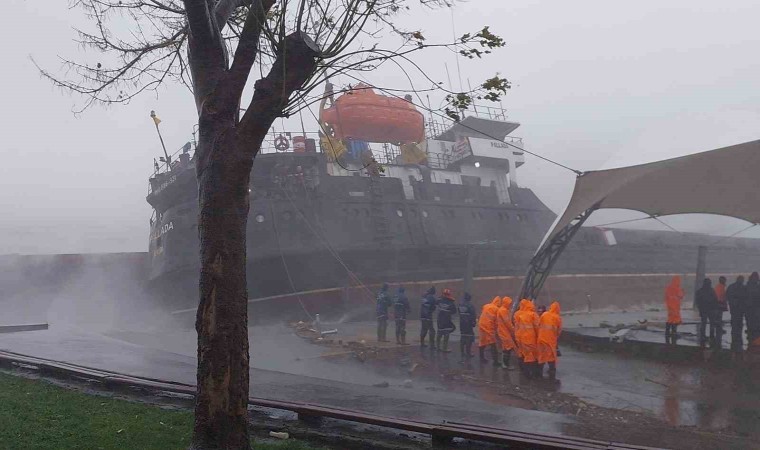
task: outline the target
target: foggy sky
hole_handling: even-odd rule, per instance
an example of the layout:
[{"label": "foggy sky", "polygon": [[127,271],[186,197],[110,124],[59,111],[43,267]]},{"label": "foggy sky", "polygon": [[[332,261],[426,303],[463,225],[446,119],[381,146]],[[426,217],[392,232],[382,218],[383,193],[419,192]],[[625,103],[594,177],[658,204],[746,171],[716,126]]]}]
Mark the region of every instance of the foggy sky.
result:
[{"label": "foggy sky", "polygon": [[[760,36],[757,31],[760,3],[749,0],[718,2],[699,0],[658,2],[470,0],[455,9],[457,35],[489,25],[492,31],[506,39],[508,46],[480,63],[461,62],[463,79],[475,83],[498,72],[515,84],[503,102],[511,119],[523,124],[513,135],[524,137],[526,148],[583,171],[665,159],[760,138],[760,60]],[[33,2],[10,0],[0,21],[4,70],[0,90],[4,137],[0,173],[0,253],[42,253],[146,251],[151,207],[144,201],[153,158],[162,154],[149,113],[154,108],[163,120],[161,127],[170,152],[187,143],[196,120],[193,98],[181,85],[167,85],[156,95],[149,92],[126,106],[96,107],[74,117],[71,107],[83,101],[57,89],[39,76],[29,56],[48,69],[59,68],[58,55],[74,57],[81,51],[74,41],[73,26],[87,26],[79,9],[69,10],[66,2]],[[526,155],[526,164],[517,172],[520,185],[532,188],[553,211],[560,213],[571,194],[574,174]],[[452,39],[451,14],[447,9],[435,12],[418,8],[401,22],[408,28],[419,28],[430,41]],[[746,226],[741,222],[723,218],[691,217],[668,219],[677,229],[730,234]],[[453,56],[431,53],[416,57],[432,78],[447,82],[442,59],[453,72],[456,66]],[[407,78],[388,65],[367,80],[388,87],[408,88]],[[594,223],[637,215],[599,212]],[[354,81],[346,78],[336,80],[339,85]],[[452,72],[452,83],[458,88],[457,75]]]}]

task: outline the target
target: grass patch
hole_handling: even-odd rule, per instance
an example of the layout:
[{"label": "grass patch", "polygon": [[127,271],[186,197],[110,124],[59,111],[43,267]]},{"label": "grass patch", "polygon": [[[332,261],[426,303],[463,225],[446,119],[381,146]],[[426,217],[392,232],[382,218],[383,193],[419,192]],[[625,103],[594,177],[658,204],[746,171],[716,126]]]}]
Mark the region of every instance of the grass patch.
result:
[{"label": "grass patch", "polygon": [[[57,386],[43,381],[31,380],[0,373],[0,448],[10,450],[20,449],[59,450],[77,449],[88,450],[159,450],[186,449],[190,442],[193,420],[192,413],[188,411],[170,410],[154,406],[86,394]],[[257,442],[254,446],[255,450],[311,450],[316,448],[299,441]]]}]

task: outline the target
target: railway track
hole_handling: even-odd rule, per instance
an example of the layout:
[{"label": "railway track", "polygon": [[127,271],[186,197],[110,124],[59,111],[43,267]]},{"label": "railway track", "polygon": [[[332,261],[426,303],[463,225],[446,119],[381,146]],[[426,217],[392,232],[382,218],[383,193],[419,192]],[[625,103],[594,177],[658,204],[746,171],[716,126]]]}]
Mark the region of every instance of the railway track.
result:
[{"label": "railway track", "polygon": [[[444,445],[453,439],[458,438],[501,445],[511,449],[596,449],[619,450],[641,450],[653,448],[606,441],[514,431],[493,427],[455,422],[434,423],[401,419],[308,403],[282,401],[251,397],[249,401],[249,405],[293,412],[302,420],[312,422],[316,419],[327,418],[400,430],[429,435],[434,445]],[[7,369],[33,371],[43,376],[60,379],[75,379],[99,383],[108,389],[137,389],[150,393],[159,393],[163,392],[195,396],[195,386],[188,384],[150,378],[140,377],[53,360],[4,351],[0,351],[0,367]]]}]

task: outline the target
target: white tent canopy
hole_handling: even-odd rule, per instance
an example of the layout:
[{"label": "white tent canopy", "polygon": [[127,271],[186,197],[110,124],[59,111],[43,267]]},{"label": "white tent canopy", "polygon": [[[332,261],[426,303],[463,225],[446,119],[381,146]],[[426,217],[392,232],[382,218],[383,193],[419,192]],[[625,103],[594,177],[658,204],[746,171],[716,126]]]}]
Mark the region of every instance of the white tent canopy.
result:
[{"label": "white tent canopy", "polygon": [[544,239],[544,244],[585,211],[591,208],[615,208],[636,210],[655,217],[675,214],[700,213],[721,215],[739,218],[754,224],[760,223],[760,140],[700,153],[646,164],[614,169],[587,172],[577,178],[572,197],[564,212],[556,221]]}]

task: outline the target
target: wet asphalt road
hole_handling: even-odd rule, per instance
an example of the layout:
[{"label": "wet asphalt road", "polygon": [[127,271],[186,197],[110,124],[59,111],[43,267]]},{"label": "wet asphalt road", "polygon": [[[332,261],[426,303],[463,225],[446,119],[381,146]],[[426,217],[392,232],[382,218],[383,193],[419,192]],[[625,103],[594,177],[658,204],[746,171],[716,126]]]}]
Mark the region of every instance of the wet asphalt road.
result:
[{"label": "wet asphalt road", "polygon": [[[323,358],[323,354],[342,351],[311,344],[295,335],[291,329],[283,326],[251,327],[251,395],[271,399],[309,402],[392,416],[437,422],[445,420],[472,422],[518,430],[562,434],[574,419],[570,417],[507,406],[509,400],[482,392],[450,391],[440,379],[413,377],[413,388],[402,387],[408,375],[400,368],[378,371],[351,358],[340,361]],[[703,429],[723,429],[729,425],[740,431],[754,432],[754,415],[746,412],[760,410],[760,396],[751,377],[735,371],[712,367],[674,365],[597,353],[582,353],[565,347],[558,366],[560,384],[550,389],[574,395],[590,403],[606,407],[655,414],[673,425],[696,426]],[[94,327],[57,326],[53,323],[50,330],[0,335],[0,349],[135,375],[188,383],[195,383],[195,331],[155,326],[151,329],[94,331]],[[635,320],[641,314],[656,319],[657,313],[570,315],[565,320],[566,325],[598,325],[599,321],[606,320],[613,324]],[[340,330],[335,339],[374,341],[374,322],[334,324]],[[436,360],[442,372],[457,363],[458,337],[454,336],[451,343],[454,353]],[[409,346],[403,351],[418,352],[418,322],[410,321],[408,325]],[[484,371],[480,375],[504,381],[503,371]],[[520,384],[516,372],[508,374],[509,382]],[[371,385],[388,381],[390,386],[382,389]]]},{"label": "wet asphalt road", "polygon": [[[546,388],[571,394],[585,401],[604,407],[653,414],[676,426],[695,426],[702,429],[719,430],[729,426],[741,432],[756,433],[754,419],[758,414],[748,414],[747,411],[760,411],[760,386],[755,381],[755,376],[732,368],[709,365],[677,364],[671,365],[635,358],[629,358],[607,353],[584,353],[563,346],[557,374],[560,383]],[[663,312],[645,312],[577,314],[563,319],[565,326],[576,326],[580,323],[597,326],[600,321],[607,321],[612,324],[627,323],[645,319],[656,322]],[[344,338],[374,342],[376,330],[373,323],[349,323],[337,325]],[[450,347],[453,351],[446,360],[437,359],[442,372],[458,362],[459,338],[455,332]],[[408,321],[408,340],[417,352],[419,321]],[[504,372],[487,370],[482,373],[476,370],[477,375],[504,383]],[[511,372],[508,383],[517,384],[523,382],[516,372]],[[390,324],[388,334],[392,338],[394,327]],[[690,315],[685,310],[684,319],[689,320]]]},{"label": "wet asphalt road", "polygon": [[[469,395],[425,390],[421,384],[410,389],[403,387],[399,381],[377,376],[361,368],[343,368],[314,357],[325,349],[305,342],[284,327],[252,328],[251,395],[270,399],[316,403],[397,417],[438,422],[446,420],[471,422],[516,430],[562,434],[563,424],[571,423],[574,419],[560,415],[498,405]],[[195,384],[195,334],[191,331],[158,331],[150,332],[112,331],[103,333],[51,326],[51,330],[0,335],[0,349],[45,358],[133,375]],[[372,387],[379,380],[388,381],[390,386],[386,388]]]}]

